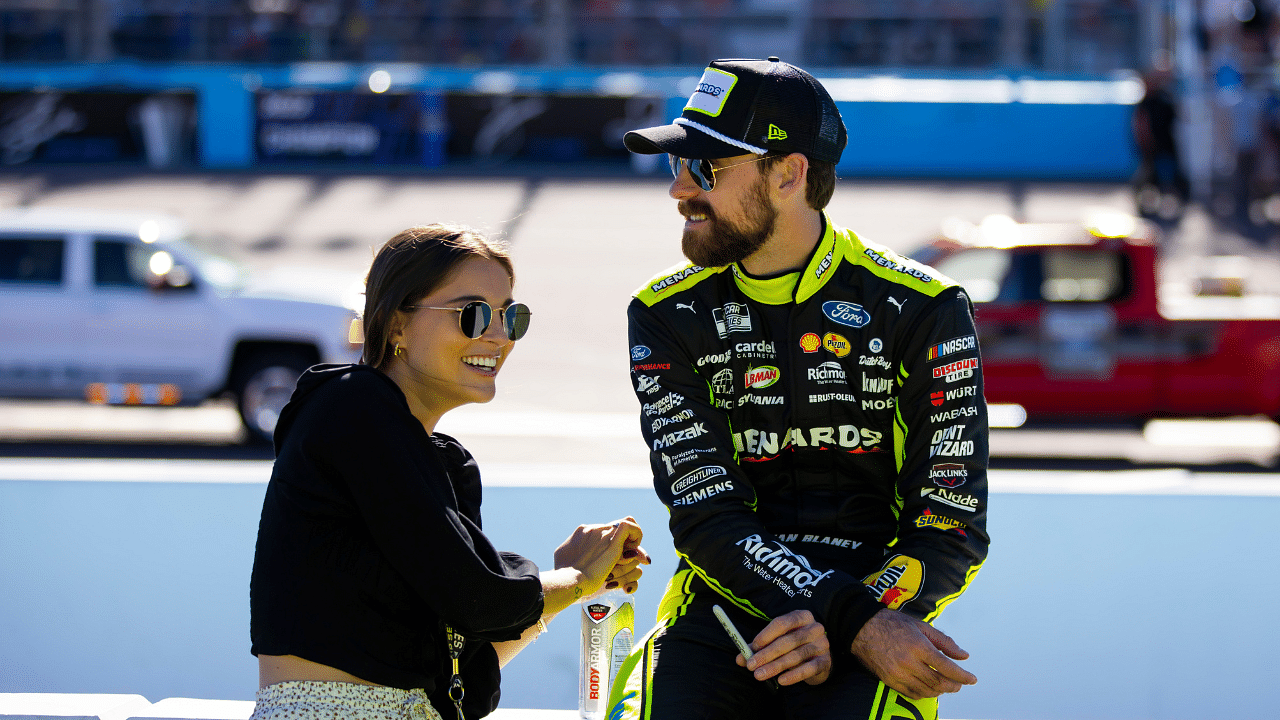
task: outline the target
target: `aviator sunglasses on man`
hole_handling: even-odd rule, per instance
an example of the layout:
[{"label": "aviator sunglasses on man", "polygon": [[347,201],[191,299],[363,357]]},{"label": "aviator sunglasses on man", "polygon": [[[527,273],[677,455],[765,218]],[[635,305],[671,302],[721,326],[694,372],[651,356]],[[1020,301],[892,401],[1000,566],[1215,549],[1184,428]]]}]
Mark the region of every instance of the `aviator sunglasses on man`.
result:
[{"label": "aviator sunglasses on man", "polygon": [[[469,338],[476,339],[482,336],[490,326],[493,316],[493,308],[485,301],[472,301],[461,307],[444,307],[413,305],[405,305],[405,309],[426,309],[445,310],[458,312],[461,331]],[[516,341],[523,337],[527,332],[532,312],[522,303],[513,303],[500,311],[501,322],[509,340]]]},{"label": "aviator sunglasses on man", "polygon": [[764,156],[728,165],[717,167],[713,165],[713,161],[709,159],[692,159],[684,158],[673,155],[668,155],[670,167],[674,177],[678,179],[683,168],[687,168],[693,178],[704,191],[709,192],[715,188],[716,172],[741,165],[758,162],[770,156]]}]

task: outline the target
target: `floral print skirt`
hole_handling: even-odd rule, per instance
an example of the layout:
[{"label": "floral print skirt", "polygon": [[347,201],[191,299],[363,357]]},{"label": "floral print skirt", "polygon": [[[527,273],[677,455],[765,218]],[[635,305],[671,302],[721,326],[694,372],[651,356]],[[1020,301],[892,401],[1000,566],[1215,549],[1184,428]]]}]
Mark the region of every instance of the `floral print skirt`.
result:
[{"label": "floral print skirt", "polygon": [[249,720],[328,720],[352,718],[367,718],[371,720],[442,720],[441,716],[432,706],[424,690],[418,689],[405,690],[396,688],[340,682],[308,681],[289,681],[270,685],[258,690],[254,712]]}]

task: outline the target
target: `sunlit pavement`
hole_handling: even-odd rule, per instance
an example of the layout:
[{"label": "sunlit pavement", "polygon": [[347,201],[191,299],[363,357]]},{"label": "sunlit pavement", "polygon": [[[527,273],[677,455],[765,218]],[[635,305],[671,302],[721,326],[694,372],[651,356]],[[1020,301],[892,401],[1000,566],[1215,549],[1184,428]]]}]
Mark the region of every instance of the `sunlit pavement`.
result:
[{"label": "sunlit pavement", "polygon": [[[377,246],[406,226],[441,221],[472,225],[511,242],[516,266],[516,297],[534,308],[531,333],[519,343],[498,378],[498,398],[488,406],[462,409],[444,419],[483,460],[510,462],[561,456],[580,462],[644,463],[626,360],[625,306],[633,289],[653,274],[679,261],[680,222],[663,176],[571,176],[562,168],[560,176],[266,175],[228,173],[154,176],[118,173],[20,173],[0,175],[0,204],[164,211],[185,219],[214,249],[245,263],[266,286],[358,304],[359,283]],[[834,220],[907,253],[931,238],[948,216],[977,221],[990,214],[1007,214],[1030,221],[1074,221],[1092,206],[1131,211],[1133,202],[1125,184],[889,181],[842,179],[829,210]],[[1270,465],[1277,453],[1276,427],[1266,420],[1245,420],[1243,425],[1157,424],[1144,431],[1134,428],[996,430],[991,449],[995,458],[1098,458],[1129,461],[1198,464],[1237,462]],[[216,402],[184,409],[88,407],[76,404],[0,402],[0,441],[12,455],[26,442],[144,442],[219,445],[238,442],[242,434],[230,405]],[[1192,210],[1164,246],[1173,272],[1191,271],[1203,255],[1251,253],[1249,288],[1280,291],[1280,265],[1266,248],[1217,230],[1203,213]]]}]

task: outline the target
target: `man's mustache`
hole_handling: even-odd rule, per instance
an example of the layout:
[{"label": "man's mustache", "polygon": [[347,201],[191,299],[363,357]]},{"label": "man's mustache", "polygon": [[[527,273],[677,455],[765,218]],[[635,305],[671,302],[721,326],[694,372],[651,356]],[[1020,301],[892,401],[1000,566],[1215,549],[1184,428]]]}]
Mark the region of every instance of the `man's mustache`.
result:
[{"label": "man's mustache", "polygon": [[708,220],[716,220],[714,212],[709,204],[703,201],[697,200],[685,200],[678,202],[678,212],[686,217],[693,214],[700,214],[706,216]]}]

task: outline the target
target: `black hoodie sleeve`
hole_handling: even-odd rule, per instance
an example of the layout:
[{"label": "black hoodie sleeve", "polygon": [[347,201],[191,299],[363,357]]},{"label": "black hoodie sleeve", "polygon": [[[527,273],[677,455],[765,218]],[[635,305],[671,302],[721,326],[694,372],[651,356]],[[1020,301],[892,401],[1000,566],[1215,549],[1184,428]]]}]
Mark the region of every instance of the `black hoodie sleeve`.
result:
[{"label": "black hoodie sleeve", "polygon": [[522,556],[496,550],[475,522],[461,511],[443,459],[444,455],[410,412],[399,388],[375,371],[350,372],[320,385],[289,431],[302,443],[298,450],[352,502],[379,551],[433,612],[468,638],[496,641],[511,640],[537,621],[543,609],[541,584],[536,565]]}]

